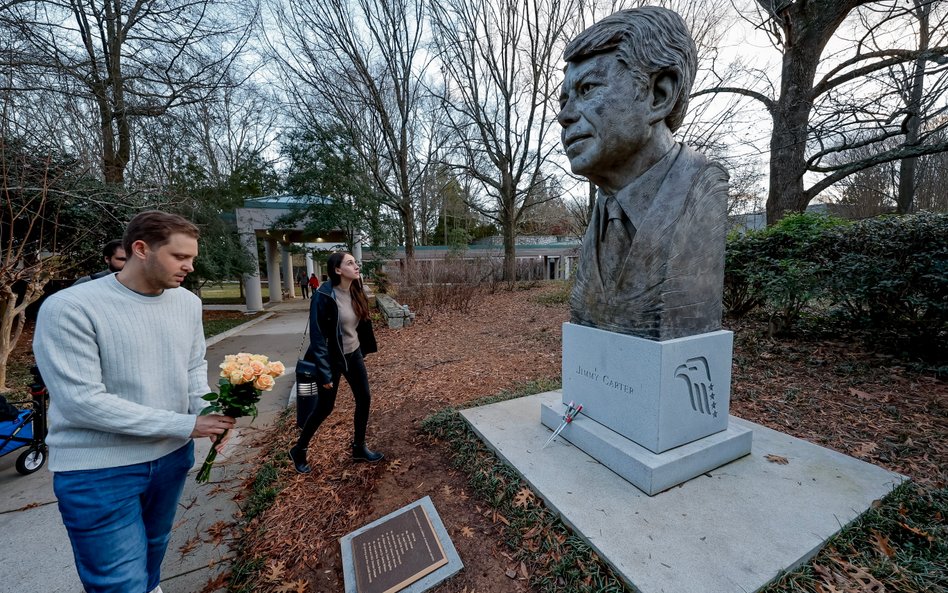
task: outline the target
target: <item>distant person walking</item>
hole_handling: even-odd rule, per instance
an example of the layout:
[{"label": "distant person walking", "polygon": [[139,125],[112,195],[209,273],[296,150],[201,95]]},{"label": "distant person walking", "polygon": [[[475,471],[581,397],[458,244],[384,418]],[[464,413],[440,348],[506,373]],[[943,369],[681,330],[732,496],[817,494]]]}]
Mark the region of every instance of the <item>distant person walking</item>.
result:
[{"label": "distant person walking", "polygon": [[102,252],[107,268],[107,269],[88,275],[81,277],[75,281],[74,285],[80,284],[112,274],[122,270],[126,262],[126,252],[123,246],[121,239],[114,239],[105,244]]},{"label": "distant person walking", "polygon": [[305,273],[302,269],[297,275],[297,282],[300,286],[302,297],[303,299],[309,298],[309,279]]},{"label": "distant person walking", "polygon": [[309,278],[309,285],[312,292],[315,297],[315,291],[319,288],[320,284],[319,280],[313,272]]},{"label": "distant person walking", "polygon": [[311,342],[304,358],[316,363],[319,375],[316,407],[304,424],[299,440],[288,452],[298,473],[309,473],[312,468],[306,463],[306,450],[319,425],[332,413],[341,375],[346,378],[355,398],[354,433],[351,449],[352,460],[374,462],[383,459],[383,454],[369,450],[366,446],[365,439],[370,407],[370,394],[367,374],[363,357],[378,350],[369,315],[368,302],[362,287],[359,265],[350,253],[337,252],[330,255],[327,265],[330,280],[323,283],[313,295],[310,307],[310,322]]},{"label": "distant person walking", "polygon": [[160,570],[186,477],[194,461],[193,438],[218,436],[234,426],[234,419],[223,415],[198,415],[208,403],[201,399],[208,391],[201,299],[179,285],[192,270],[198,251],[198,228],[182,217],[151,210],[135,216],[126,229],[122,244],[130,257],[121,272],[50,295],[39,311],[33,346],[36,360],[49,389],[49,466],[61,516],[70,539],[80,580],[87,593],[160,593]]}]

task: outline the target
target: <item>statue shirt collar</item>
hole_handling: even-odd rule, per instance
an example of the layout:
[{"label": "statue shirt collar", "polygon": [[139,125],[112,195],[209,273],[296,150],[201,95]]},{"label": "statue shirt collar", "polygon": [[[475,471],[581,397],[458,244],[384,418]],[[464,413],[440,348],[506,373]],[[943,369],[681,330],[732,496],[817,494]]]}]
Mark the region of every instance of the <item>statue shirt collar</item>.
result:
[{"label": "statue shirt collar", "polygon": [[[653,205],[654,199],[658,193],[668,173],[681,151],[682,144],[676,142],[670,150],[657,162],[631,183],[617,192],[615,196],[627,218],[637,229],[641,228]],[[605,199],[608,195],[601,191],[599,201],[600,219],[604,224],[607,219],[605,215]]]}]

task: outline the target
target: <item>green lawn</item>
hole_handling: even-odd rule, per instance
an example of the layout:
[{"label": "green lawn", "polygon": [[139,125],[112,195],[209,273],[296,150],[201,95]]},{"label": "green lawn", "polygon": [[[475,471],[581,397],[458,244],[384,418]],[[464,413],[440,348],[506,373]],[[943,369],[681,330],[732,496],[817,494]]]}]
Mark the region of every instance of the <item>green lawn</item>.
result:
[{"label": "green lawn", "polygon": [[[207,284],[201,290],[201,295],[202,301],[206,304],[243,304],[245,300],[241,296],[239,283],[237,281],[218,284]],[[265,302],[269,298],[269,290],[267,284],[263,283],[261,287],[262,297]]]},{"label": "green lawn", "polygon": [[216,335],[249,321],[260,316],[264,312],[259,312],[249,315],[238,312],[229,312],[237,315],[217,318],[209,318],[205,317],[204,324],[204,333],[206,338]]}]

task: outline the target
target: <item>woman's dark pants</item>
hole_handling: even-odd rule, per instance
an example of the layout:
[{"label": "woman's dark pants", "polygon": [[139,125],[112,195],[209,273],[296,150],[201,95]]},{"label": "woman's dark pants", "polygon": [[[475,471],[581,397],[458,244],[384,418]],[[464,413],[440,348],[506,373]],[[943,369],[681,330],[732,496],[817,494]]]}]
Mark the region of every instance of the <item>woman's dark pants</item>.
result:
[{"label": "woman's dark pants", "polygon": [[370,406],[370,394],[367,374],[361,350],[357,349],[352,353],[345,355],[346,369],[341,369],[334,365],[332,376],[332,387],[328,389],[321,385],[318,386],[317,401],[315,409],[304,424],[300,438],[296,445],[296,449],[305,451],[310,441],[318,428],[333,410],[338,389],[340,376],[344,376],[349,384],[355,399],[354,430],[353,445],[364,445]]}]

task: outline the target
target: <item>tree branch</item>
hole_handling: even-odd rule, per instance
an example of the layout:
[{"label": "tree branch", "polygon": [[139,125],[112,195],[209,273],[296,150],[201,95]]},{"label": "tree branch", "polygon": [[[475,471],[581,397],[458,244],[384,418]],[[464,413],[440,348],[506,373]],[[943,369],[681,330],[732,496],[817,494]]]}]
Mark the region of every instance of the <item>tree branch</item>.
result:
[{"label": "tree branch", "polygon": [[732,87],[720,86],[694,92],[689,96],[692,98],[699,96],[710,94],[725,93],[730,93],[737,94],[753,98],[761,102],[768,111],[772,114],[776,107],[776,102],[772,99],[758,92],[738,87]]}]

